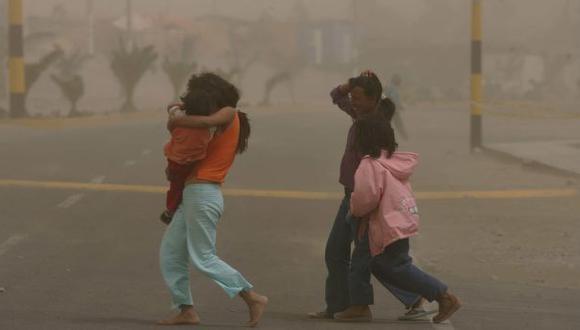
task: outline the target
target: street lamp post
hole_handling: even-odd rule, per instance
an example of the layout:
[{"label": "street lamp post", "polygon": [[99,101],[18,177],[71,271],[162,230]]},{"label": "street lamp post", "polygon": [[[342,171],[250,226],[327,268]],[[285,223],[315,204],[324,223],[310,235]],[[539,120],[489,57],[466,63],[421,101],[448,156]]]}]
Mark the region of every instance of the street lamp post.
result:
[{"label": "street lamp post", "polygon": [[27,117],[25,106],[25,92],[26,86],[23,41],[23,0],[8,0],[9,29],[9,66],[10,116],[13,118]]},{"label": "street lamp post", "polygon": [[88,50],[88,54],[92,56],[94,53],[94,5],[93,0],[87,0],[86,5],[87,9],[88,29],[88,41],[87,46]]},{"label": "street lamp post", "polygon": [[483,97],[482,86],[482,6],[482,0],[472,0],[472,17],[471,40],[471,103],[470,130],[471,134],[470,141],[470,146],[472,151],[476,150],[482,147],[482,101]]},{"label": "street lamp post", "polygon": [[126,29],[127,27],[127,34],[128,42],[131,47],[133,46],[134,39],[133,32],[133,7],[132,0],[127,0],[126,3],[126,12],[127,24]]}]

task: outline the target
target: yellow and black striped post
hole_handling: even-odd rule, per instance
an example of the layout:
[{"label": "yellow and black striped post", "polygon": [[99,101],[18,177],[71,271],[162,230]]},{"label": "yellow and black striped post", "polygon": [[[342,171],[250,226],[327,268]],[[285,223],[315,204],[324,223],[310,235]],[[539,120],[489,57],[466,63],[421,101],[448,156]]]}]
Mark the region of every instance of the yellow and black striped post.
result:
[{"label": "yellow and black striped post", "polygon": [[482,144],[482,102],[483,96],[482,87],[482,0],[472,0],[472,26],[471,49],[471,117],[470,115],[471,125],[470,133],[471,135],[470,142],[471,150],[481,148]]},{"label": "yellow and black striped post", "polygon": [[8,0],[9,28],[9,79],[10,101],[10,113],[11,117],[16,118],[27,116],[25,105],[25,91],[26,87],[23,42],[23,0]]}]

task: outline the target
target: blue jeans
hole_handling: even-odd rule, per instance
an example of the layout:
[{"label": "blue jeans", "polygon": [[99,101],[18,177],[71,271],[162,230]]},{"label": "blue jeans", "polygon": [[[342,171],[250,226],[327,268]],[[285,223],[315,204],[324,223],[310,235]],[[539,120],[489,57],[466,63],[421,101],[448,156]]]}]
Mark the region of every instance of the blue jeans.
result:
[{"label": "blue jeans", "polygon": [[[325,258],[328,274],[325,285],[325,291],[326,311],[330,313],[340,312],[352,305],[370,305],[374,304],[373,288],[370,282],[371,273],[370,268],[371,257],[368,242],[368,236],[364,235],[362,240],[355,240],[358,226],[357,220],[351,219],[349,215],[350,201],[350,192],[345,190],[345,195],[341,203],[326,244]],[[397,289],[389,285],[387,288],[401,301],[407,306],[413,305],[419,299],[417,295]],[[355,247],[351,257],[351,245],[354,239]]]},{"label": "blue jeans", "polygon": [[[351,269],[355,268],[355,272],[359,269],[366,267],[367,271],[370,272],[370,267],[372,260],[370,252],[368,233],[368,229],[360,239],[355,239],[355,249],[352,256]],[[417,303],[421,298],[421,296],[415,293],[403,290],[395,286],[390,284],[383,279],[375,275],[375,278],[396,298],[408,309]],[[358,231],[357,225],[359,220],[353,218],[351,220],[354,224],[354,234]]]},{"label": "blue jeans", "polygon": [[177,308],[182,305],[193,305],[189,277],[189,267],[190,263],[199,271],[213,280],[223,289],[231,299],[242,291],[251,289],[252,285],[236,270],[220,259],[216,254],[216,226],[223,212],[223,197],[219,185],[213,184],[190,184],[185,187],[182,201],[165,233],[161,243],[160,254],[160,264],[163,277],[171,292],[173,307]]},{"label": "blue jeans", "polygon": [[447,286],[435,278],[421,270],[412,264],[412,259],[409,255],[409,239],[402,239],[393,243],[386,247],[383,253],[374,257],[371,263],[371,269],[373,274],[379,281],[419,295],[430,301],[435,300],[447,291]]}]

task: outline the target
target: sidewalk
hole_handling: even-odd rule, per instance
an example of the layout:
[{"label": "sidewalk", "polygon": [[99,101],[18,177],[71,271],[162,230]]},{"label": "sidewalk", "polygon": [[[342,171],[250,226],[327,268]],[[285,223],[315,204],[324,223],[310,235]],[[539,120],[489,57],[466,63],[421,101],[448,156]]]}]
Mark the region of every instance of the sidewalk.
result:
[{"label": "sidewalk", "polygon": [[74,117],[35,117],[16,119],[4,118],[0,118],[0,128],[3,130],[12,128],[16,128],[51,129],[74,128],[86,128],[125,124],[130,124],[136,122],[140,124],[144,122],[159,121],[163,120],[166,116],[165,112],[160,111],[139,111],[131,113],[116,113],[97,114],[88,116]]},{"label": "sidewalk", "polygon": [[538,164],[561,171],[568,174],[580,176],[580,139],[578,140],[548,141],[520,142],[504,143],[493,143],[486,146],[485,148],[490,151],[513,157],[520,160],[526,164]]}]

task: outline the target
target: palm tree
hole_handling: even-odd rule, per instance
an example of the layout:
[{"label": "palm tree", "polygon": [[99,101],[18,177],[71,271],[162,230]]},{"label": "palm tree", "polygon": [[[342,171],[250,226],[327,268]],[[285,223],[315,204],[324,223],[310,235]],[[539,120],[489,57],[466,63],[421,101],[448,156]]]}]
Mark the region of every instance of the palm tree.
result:
[{"label": "palm tree", "polygon": [[195,62],[188,62],[183,59],[173,62],[166,56],[162,66],[164,71],[167,75],[174,90],[175,101],[179,96],[180,92],[184,86],[190,74],[195,71],[197,66]]},{"label": "palm tree", "polygon": [[64,53],[61,48],[55,46],[55,49],[45,55],[38,61],[34,63],[25,63],[25,82],[26,88],[24,92],[24,99],[26,105],[26,100],[32,87],[38,80],[43,73],[55,62],[62,57]]},{"label": "palm tree", "polygon": [[125,101],[120,110],[122,112],[133,112],[137,110],[134,104],[133,99],[135,90],[139,82],[147,71],[150,69],[157,58],[157,54],[153,46],[146,46],[142,47],[138,46],[133,43],[128,47],[121,41],[118,48],[113,51],[111,62],[111,68],[115,76],[118,80],[125,94]]},{"label": "palm tree", "polygon": [[69,117],[78,116],[82,114],[78,111],[77,104],[79,100],[84,94],[84,83],[82,78],[78,73],[68,78],[64,78],[54,74],[51,77],[53,81],[60,87],[61,91],[67,100],[71,103],[71,107],[69,111]]},{"label": "palm tree", "polygon": [[69,112],[69,117],[77,116],[81,114],[77,108],[77,103],[84,94],[85,91],[83,78],[79,73],[83,63],[90,57],[78,50],[76,50],[67,56],[63,56],[57,65],[58,69],[58,74],[51,74],[51,78],[56,85],[60,88],[62,93],[71,105]]}]

